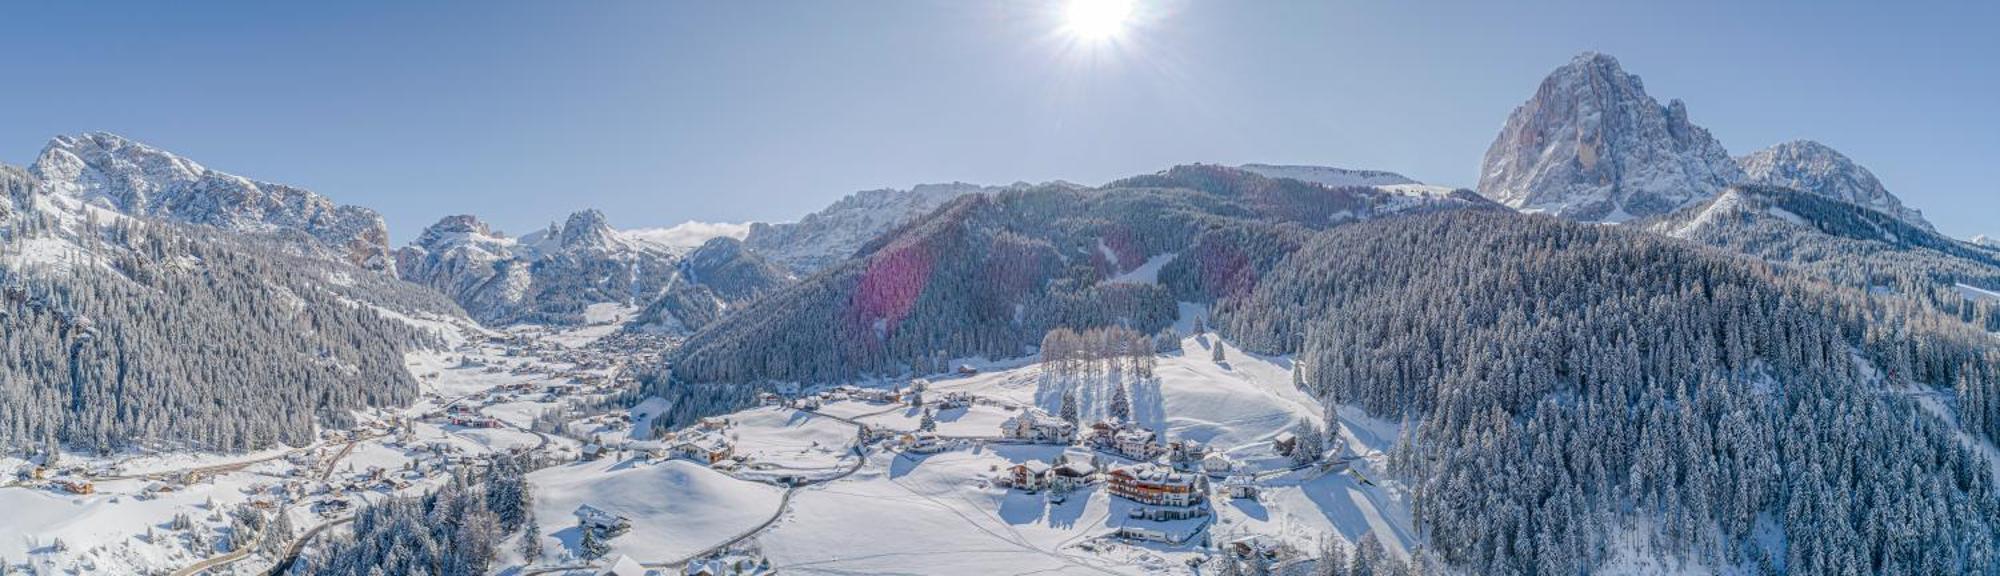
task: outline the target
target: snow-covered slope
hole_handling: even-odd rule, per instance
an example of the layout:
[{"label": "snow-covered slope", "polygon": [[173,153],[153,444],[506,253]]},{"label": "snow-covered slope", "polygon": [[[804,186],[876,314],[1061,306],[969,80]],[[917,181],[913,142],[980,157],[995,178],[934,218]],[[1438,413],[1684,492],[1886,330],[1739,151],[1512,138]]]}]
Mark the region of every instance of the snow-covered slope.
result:
[{"label": "snow-covered slope", "polygon": [[378,214],[366,208],[338,205],[323,196],[298,188],[254,180],[209,169],[189,159],[112,134],[99,132],[53,138],[29,170],[46,192],[134,216],[164,218],[242,233],[302,234],[308,247],[368,269],[385,269],[391,266],[386,225]]},{"label": "snow-covered slope", "polygon": [[751,225],[744,240],[749,247],[771,260],[800,273],[815,271],[852,256],[862,245],[891,230],[932,211],[950,200],[967,194],[1003,191],[1007,187],[994,187],[955,182],[947,184],[922,184],[907,190],[883,189],[855,192],[821,210],[792,223],[756,223]]},{"label": "snow-covered slope", "polygon": [[1933,228],[1919,211],[1905,206],[1868,170],[1834,149],[1814,141],[1800,140],[1784,143],[1738,158],[1748,182],[1788,187],[1873,209],[1926,229]]},{"label": "snow-covered slope", "polygon": [[1298,165],[1244,164],[1240,169],[1271,178],[1287,178],[1335,187],[1365,186],[1374,187],[1415,184],[1420,183],[1397,173],[1371,170],[1358,170],[1322,166]]},{"label": "snow-covered slope", "polygon": [[1725,186],[1743,179],[1742,171],[1708,131],[1690,122],[1685,105],[1676,100],[1664,106],[1647,94],[1639,77],[1625,72],[1613,57],[1588,51],[1553,72],[1541,84],[1536,94],[1513,112],[1484,157],[1478,192],[1511,207],[1589,221],[1623,221],[1632,217],[1662,214],[1711,196]]},{"label": "snow-covered slope", "polygon": [[2000,239],[1993,238],[1986,235],[1977,235],[1970,240],[1973,244],[1989,248],[2000,249]]}]

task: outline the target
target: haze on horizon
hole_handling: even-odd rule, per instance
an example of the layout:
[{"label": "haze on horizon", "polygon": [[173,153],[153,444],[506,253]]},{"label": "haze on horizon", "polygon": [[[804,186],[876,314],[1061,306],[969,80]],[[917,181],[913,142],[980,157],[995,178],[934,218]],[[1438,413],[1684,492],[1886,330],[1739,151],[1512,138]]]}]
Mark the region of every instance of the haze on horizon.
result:
[{"label": "haze on horizon", "polygon": [[525,3],[274,5],[230,1],[192,6],[159,3],[23,4],[9,8],[13,88],[0,94],[0,162],[25,165],[56,134],[108,130],[182,154],[221,170],[302,187],[383,212],[400,243],[443,215],[473,212],[512,234],[526,233],[579,208],[601,208],[621,227],[667,226],[682,221],[789,220],[855,190],[957,180],[989,184],[1060,179],[1092,184],[1190,162],[1315,164],[1396,171],[1431,183],[1470,187],[1499,126],[1548,71],[1585,49],[1615,54],[1658,98],[1686,100],[1692,117],[1738,155],[1791,139],[1817,139],[1848,154],[1953,237],[2000,233],[1992,157],[2000,157],[2000,113],[1988,101],[2000,86],[2000,41],[1985,29],[2000,19],[2000,6],[1966,3],[1767,2],[1752,6],[1716,1],[1647,5],[1602,2],[1244,3],[1136,0],[1116,33],[1076,30],[1061,1],[986,3],[913,0],[869,3]]}]

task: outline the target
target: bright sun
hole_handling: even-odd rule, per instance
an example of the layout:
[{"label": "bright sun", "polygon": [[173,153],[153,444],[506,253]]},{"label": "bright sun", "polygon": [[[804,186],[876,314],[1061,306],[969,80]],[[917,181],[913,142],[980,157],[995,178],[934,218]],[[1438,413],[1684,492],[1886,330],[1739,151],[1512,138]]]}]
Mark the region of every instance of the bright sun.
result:
[{"label": "bright sun", "polygon": [[1123,29],[1125,22],[1132,10],[1132,0],[1068,0],[1066,11],[1067,27],[1072,34],[1085,39],[1100,40],[1116,37]]}]

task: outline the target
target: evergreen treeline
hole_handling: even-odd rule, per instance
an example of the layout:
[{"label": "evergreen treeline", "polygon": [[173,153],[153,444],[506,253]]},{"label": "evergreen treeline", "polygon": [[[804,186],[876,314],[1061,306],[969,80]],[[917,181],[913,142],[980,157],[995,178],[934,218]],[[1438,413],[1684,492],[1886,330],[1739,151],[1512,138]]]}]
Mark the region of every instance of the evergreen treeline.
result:
[{"label": "evergreen treeline", "polygon": [[[325,576],[375,576],[387,574],[446,576],[482,576],[489,573],[499,552],[499,545],[508,535],[536,524],[532,516],[532,492],[524,477],[529,466],[504,455],[495,458],[479,482],[460,474],[444,487],[421,496],[392,498],[363,508],[355,514],[351,535],[331,542],[293,564],[289,573]],[[539,535],[531,532],[523,537],[539,539]]]},{"label": "evergreen treeline", "polygon": [[1250,295],[1218,304],[1215,325],[1248,348],[1269,353],[1298,352],[1306,364],[1309,386],[1330,404],[1353,404],[1408,423],[1391,465],[1412,487],[1414,517],[1441,558],[1479,573],[1580,573],[1608,558],[1613,537],[1628,532],[1694,559],[1802,573],[1995,573],[1997,501],[1992,464],[1970,449],[1935,411],[1947,411],[1953,382],[1991,397],[2000,358],[1989,336],[1902,300],[1883,300],[1797,278],[1776,269],[1633,230],[1571,223],[1550,218],[1468,212],[1352,225],[1324,233],[1271,271]]},{"label": "evergreen treeline", "polygon": [[[224,242],[190,226],[123,220],[107,227],[84,221],[77,235],[91,256],[63,267],[0,268],[0,430],[0,447],[44,446],[59,443],[102,452],[132,446],[240,451],[282,443],[300,445],[312,441],[315,425],[347,426],[353,409],[408,403],[418,389],[402,362],[406,348],[435,343],[435,337],[357,303],[355,296],[386,297],[384,306],[430,310],[451,305],[416,290],[372,290],[368,272],[353,270],[348,284],[328,283],[326,270],[253,241]],[[0,260],[15,262],[29,241],[58,242],[56,224],[41,213],[22,213],[0,230]]]}]

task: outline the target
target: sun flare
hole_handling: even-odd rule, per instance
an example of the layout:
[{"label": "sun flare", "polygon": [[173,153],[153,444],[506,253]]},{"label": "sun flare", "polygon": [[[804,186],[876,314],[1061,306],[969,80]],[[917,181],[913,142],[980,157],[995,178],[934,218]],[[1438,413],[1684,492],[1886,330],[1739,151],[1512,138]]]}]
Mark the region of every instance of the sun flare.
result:
[{"label": "sun flare", "polygon": [[1067,28],[1073,34],[1081,38],[1092,40],[1102,40],[1116,37],[1122,32],[1133,8],[1131,0],[1069,0],[1065,12]]}]

